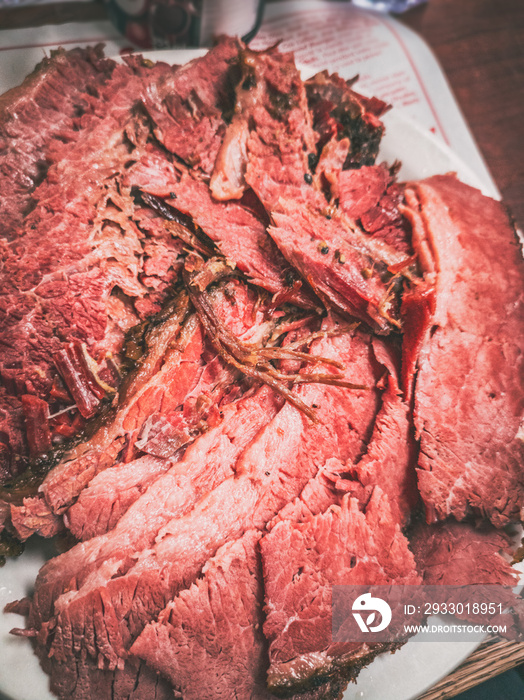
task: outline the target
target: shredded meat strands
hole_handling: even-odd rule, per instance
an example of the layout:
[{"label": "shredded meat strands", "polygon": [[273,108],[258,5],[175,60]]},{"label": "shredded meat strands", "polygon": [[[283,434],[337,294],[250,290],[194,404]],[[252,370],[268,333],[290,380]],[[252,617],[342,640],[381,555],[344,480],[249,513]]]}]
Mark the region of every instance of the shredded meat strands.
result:
[{"label": "shredded meat strands", "polygon": [[204,327],[213,345],[225,361],[240,370],[243,374],[270,386],[315,423],[319,422],[315,411],[304,403],[286,384],[317,383],[333,385],[356,390],[368,390],[367,386],[346,381],[335,374],[318,373],[306,374],[283,374],[273,367],[270,360],[300,360],[315,364],[329,364],[343,370],[344,364],[331,359],[294,350],[293,347],[302,347],[323,336],[341,334],[347,331],[347,325],[329,333],[319,332],[284,348],[277,347],[261,348],[243,343],[221,324],[214,310],[206,288],[211,284],[231,275],[233,269],[221,258],[212,258],[205,262],[195,254],[190,257],[190,264],[184,269],[184,278],[191,300]]}]

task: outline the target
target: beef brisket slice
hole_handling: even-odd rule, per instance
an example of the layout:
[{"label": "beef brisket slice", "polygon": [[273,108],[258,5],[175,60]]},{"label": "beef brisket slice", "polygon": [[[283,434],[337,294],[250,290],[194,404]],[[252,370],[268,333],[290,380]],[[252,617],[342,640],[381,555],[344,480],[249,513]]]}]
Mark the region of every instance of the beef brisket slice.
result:
[{"label": "beef brisket slice", "polygon": [[[379,399],[374,389],[353,391],[334,386],[308,385],[297,390],[305,401],[322,407],[318,424],[312,424],[293,406],[287,404],[244,450],[234,465],[234,474],[205,494],[200,491],[200,499],[189,512],[182,510],[159,530],[157,516],[140,541],[151,549],[142,551],[135,564],[123,555],[125,549],[116,557],[105,560],[77,592],[66,593],[56,600],[56,594],[80,583],[77,573],[70,579],[71,569],[65,577],[63,568],[50,562],[42,572],[36,587],[32,624],[41,627],[40,617],[47,619],[56,614],[50,626],[45,623],[41,629],[42,650],[45,654],[46,628],[53,629],[52,654],[57,661],[69,658],[76,653],[76,640],[92,654],[102,653],[112,667],[121,664],[130,645],[146,625],[169,601],[176,593],[193,582],[207,560],[228,540],[239,538],[247,529],[260,529],[291,499],[299,494],[307,482],[330,455],[342,460],[354,457],[362,451],[369,436]],[[375,385],[380,372],[367,339],[359,333],[317,340],[311,350],[345,362],[347,378],[356,377],[371,388]],[[128,532],[122,523],[132,523],[132,511],[145,528],[158,507],[154,500],[145,508],[151,488],[131,508],[109,536],[115,547],[121,547],[120,532]],[[103,624],[109,635],[104,642],[95,629],[98,625],[100,604],[103,599],[105,612]],[[82,558],[83,550],[72,550],[63,556],[73,560]],[[153,484],[159,487],[170,472]],[[136,552],[137,541],[129,552]],[[188,453],[197,448],[198,439]],[[209,439],[210,432],[199,440]]]},{"label": "beef brisket slice", "polygon": [[347,154],[342,167],[345,169],[373,165],[377,156],[384,128],[380,118],[389,108],[386,104],[376,98],[367,99],[350,88],[354,81],[345,81],[337,74],[330,75],[327,71],[322,71],[305,82],[308,105],[312,115],[313,126],[318,135],[318,148],[321,159],[323,150],[330,140],[340,141],[344,139],[348,141]]},{"label": "beef brisket slice", "polygon": [[449,521],[432,525],[419,523],[410,535],[410,545],[413,552],[424,583],[428,585],[465,586],[477,584],[494,584],[513,587],[518,579],[517,574],[510,564],[501,554],[510,551],[510,543],[508,537],[487,523],[481,523],[476,528],[473,524]]},{"label": "beef brisket slice", "polygon": [[113,61],[104,59],[101,47],[65,51],[61,49],[51,52],[51,56],[44,58],[20,86],[12,89],[0,97],[0,183],[2,216],[0,223],[0,237],[9,239],[21,234],[23,218],[32,208],[31,195],[35,188],[44,178],[48,167],[47,157],[52,140],[69,141],[73,136],[73,131],[96,99],[99,87],[109,78],[115,65]]},{"label": "beef brisket slice", "polygon": [[148,85],[142,97],[143,104],[155,125],[155,135],[165,147],[192,167],[210,175],[226,128],[223,114],[232,112],[234,101],[234,88],[240,74],[238,63],[239,41],[231,38],[224,38],[202,58],[196,59],[183,66],[175,74],[169,74]]},{"label": "beef brisket slice", "polygon": [[211,181],[211,189],[214,196],[220,199],[238,198],[247,186],[251,186],[269,213],[288,186],[306,198],[312,188],[305,183],[304,176],[309,173],[308,154],[314,152],[317,138],[311,126],[304,86],[291,53],[282,54],[274,47],[264,52],[255,52],[245,48],[241,55],[242,78],[237,87],[237,109],[224,140]]},{"label": "beef brisket slice", "polygon": [[452,515],[461,520],[472,510],[487,516],[496,526],[521,518],[524,501],[523,442],[524,284],[521,252],[502,206],[449,175],[435,177],[411,186],[427,236],[424,243],[432,254],[427,278],[434,282],[436,306],[418,358],[418,374],[416,378],[414,415],[421,446],[418,479],[429,522]]},{"label": "beef brisket slice", "polygon": [[136,441],[140,430],[150,414],[159,412],[164,405],[166,411],[176,409],[196,384],[202,370],[202,333],[198,322],[193,315],[183,323],[187,309],[187,300],[183,297],[179,299],[180,305],[166,322],[154,328],[149,339],[149,349],[127,386],[117,411],[109,417],[90,439],[76,446],[50,471],[40,488],[50,506],[59,514],[71,505],[83,489],[97,473],[113,465],[127,441]]},{"label": "beef brisket slice", "polygon": [[164,154],[157,150],[150,150],[126,173],[126,183],[148,193],[166,198],[166,202],[175,210],[189,216],[192,220],[216,246],[222,255],[237,266],[253,282],[273,294],[304,307],[315,307],[315,300],[311,293],[293,289],[295,277],[289,265],[267,233],[265,224],[247,208],[235,202],[219,202],[213,199],[207,184],[188,173],[179,174],[180,169],[166,161]]},{"label": "beef brisket slice", "polygon": [[335,458],[328,459],[313,478],[307,483],[299,497],[285,506],[271,523],[271,527],[281,520],[304,521],[327,510],[332,505],[341,505],[342,500],[347,493],[358,499],[362,507],[367,503],[375,487],[379,486],[387,496],[393,522],[403,527],[409,522],[412,512],[419,500],[415,468],[417,453],[407,406],[403,400],[398,387],[397,373],[384,355],[385,345],[375,338],[373,345],[377,359],[387,364],[390,373],[382,397],[382,403],[375,419],[372,435],[361,455],[344,463]]},{"label": "beef brisket slice", "polygon": [[[263,53],[244,51],[242,55],[243,77],[237,88],[237,112],[228,128],[211,182],[211,192],[221,200],[239,196],[249,185],[277,224],[268,231],[285,258],[313,288],[327,305],[366,321],[374,328],[385,332],[397,324],[396,291],[390,284],[385,264],[407,257],[400,244],[397,251],[386,242],[386,233],[381,237],[381,242],[337,217],[337,222],[328,220],[333,212],[327,205],[321,179],[312,176],[310,155],[315,161],[317,136],[312,128],[305,88],[291,55],[269,50]],[[390,222],[381,209],[382,220],[369,225],[375,234],[382,225],[393,230],[393,211],[400,222],[402,218],[393,201]],[[406,234],[399,225],[400,237]]]},{"label": "beef brisket slice", "polygon": [[16,532],[20,540],[24,541],[34,534],[37,533],[44,537],[52,537],[59,533],[63,528],[63,523],[60,517],[54,514],[43,498],[37,497],[25,497],[21,505],[13,504],[10,505],[10,523]]},{"label": "beef brisket slice", "polygon": [[411,229],[401,212],[401,208],[404,203],[403,188],[395,182],[385,165],[365,166],[357,170],[339,171],[334,178],[336,184],[335,195],[338,200],[340,208],[351,218],[358,221],[363,231],[375,240],[383,240],[399,253],[411,254]]},{"label": "beef brisket slice", "polygon": [[[73,660],[70,664],[62,666],[60,674],[51,675],[50,682],[50,689],[56,696],[62,700],[173,700],[173,689],[165,679],[147,667],[145,663],[130,663],[125,670],[109,671],[97,666],[96,661],[89,659],[77,663]],[[41,665],[47,673],[52,666],[52,660],[41,658]]]},{"label": "beef brisket slice", "polygon": [[189,588],[183,591],[163,610],[158,619],[144,630],[131,649],[132,653],[143,659],[155,670],[167,678],[186,700],[230,700],[233,694],[239,700],[267,700],[271,697],[266,688],[267,652],[262,630],[262,583],[257,548],[260,532],[250,530],[240,539],[224,545],[206,565],[199,580]]},{"label": "beef brisket slice", "polygon": [[[12,414],[22,415],[20,397],[27,394],[36,396],[48,403],[51,414],[73,403],[84,418],[89,418],[99,409],[102,393],[90,369],[92,360],[102,373],[108,371],[108,357],[117,359],[123,344],[125,332],[143,318],[158,311],[170,285],[175,278],[181,245],[166,232],[162,242],[170,253],[170,260],[160,288],[150,285],[151,275],[145,276],[149,255],[144,246],[155,247],[155,237],[150,238],[132,222],[133,203],[118,187],[118,175],[134,150],[147,138],[148,129],[143,119],[131,110],[146,82],[171,68],[159,66],[137,74],[126,66],[118,66],[98,93],[105,110],[91,113],[69,143],[55,143],[49,157],[52,162],[45,180],[33,193],[35,208],[25,220],[25,234],[5,246],[1,276],[0,332],[3,348],[0,369],[3,387],[0,402],[1,429],[6,436],[9,461],[5,469],[15,473],[19,460],[27,455],[28,446],[23,437],[23,420],[13,423]],[[34,446],[32,458],[47,451],[49,438]],[[61,438],[52,423],[53,443]],[[91,358],[85,365],[84,349]]]},{"label": "beef brisket slice", "polygon": [[399,327],[396,294],[388,283],[389,277],[385,266],[371,256],[369,251],[354,244],[353,238],[343,219],[338,217],[328,217],[320,210],[307,207],[293,199],[281,199],[272,214],[274,223],[268,230],[284,256],[324,301],[326,305],[365,321],[373,328],[381,332],[388,332],[393,324]]},{"label": "beef brisket slice", "polygon": [[420,580],[406,539],[393,519],[387,496],[376,486],[368,503],[362,510],[358,500],[346,493],[339,506],[335,505],[302,523],[282,519],[261,541],[262,560],[264,577],[266,619],[263,632],[269,640],[270,667],[268,673],[268,688],[280,693],[298,691],[342,673],[354,679],[359,670],[387,645],[377,645],[372,649],[367,644],[349,643],[332,643],[332,585],[399,584],[417,584]]},{"label": "beef brisket slice", "polygon": [[[111,685],[120,674],[127,678],[136,675],[136,664],[131,661],[124,663],[129,646],[145,624],[157,613],[168,603],[170,596],[157,589],[160,580],[141,583],[140,578],[123,574],[132,566],[143,547],[154,547],[155,537],[160,526],[172,517],[183,517],[209,490],[216,489],[221,482],[230,475],[237,456],[253,438],[259,427],[275,413],[275,400],[271,401],[271,392],[264,386],[260,395],[241,399],[239,407],[232,404],[225,408],[223,424],[200,437],[186,452],[184,460],[158,479],[131,507],[112,531],[73,548],[56,560],[51,560],[42,571],[38,581],[29,623],[39,630],[37,651],[42,658],[50,659],[46,666],[54,685],[60,685],[63,677],[73,684],[75,674],[86,678],[86,693],[95,691],[95,684]],[[140,616],[132,621],[133,629],[131,637],[124,609]],[[105,667],[115,671],[111,674],[96,672],[97,660]],[[114,626],[117,618],[122,620]]]},{"label": "beef brisket slice", "polygon": [[172,465],[171,460],[146,455],[127,463],[123,462],[97,474],[87,487],[81,492],[77,501],[69,508],[64,517],[65,524],[78,540],[86,540],[111,530],[121,517],[158,476],[167,471]]},{"label": "beef brisket slice", "polygon": [[474,602],[500,604],[500,613],[488,620],[491,625],[499,624],[501,637],[521,640],[524,621],[524,606],[521,595],[515,593],[521,573],[512,567],[509,556],[515,552],[516,544],[509,536],[484,521],[475,526],[470,523],[459,523],[453,520],[430,525],[419,523],[410,535],[410,544],[424,583],[433,586],[443,586],[441,599],[456,602],[461,600],[474,605],[464,605],[464,610],[456,617],[471,622],[486,624],[486,616],[482,614],[483,605],[479,605],[475,613]]}]

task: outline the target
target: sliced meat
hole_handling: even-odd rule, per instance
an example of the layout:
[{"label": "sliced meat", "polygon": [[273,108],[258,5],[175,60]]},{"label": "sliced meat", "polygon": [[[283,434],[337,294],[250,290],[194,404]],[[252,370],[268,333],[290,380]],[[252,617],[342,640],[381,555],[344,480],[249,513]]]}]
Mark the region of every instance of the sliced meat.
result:
[{"label": "sliced meat", "polygon": [[97,474],[86,488],[81,492],[77,501],[69,508],[64,517],[66,526],[78,540],[86,540],[111,530],[117,523],[121,517],[158,476],[166,472],[173,465],[170,460],[145,455],[129,463],[122,463]]},{"label": "sliced meat", "polygon": [[203,57],[193,60],[176,71],[148,84],[142,98],[146,110],[155,124],[155,134],[160,143],[190,166],[210,175],[226,128],[224,116],[232,112],[234,104],[234,89],[240,74],[238,63],[240,45],[237,39],[224,38]]},{"label": "sliced meat", "polygon": [[[318,303],[310,292],[293,286],[296,276],[276,246],[266,232],[266,225],[247,208],[234,202],[218,202],[213,199],[207,184],[187,173],[181,174],[174,166],[166,167],[165,158],[159,151],[150,151],[129,170],[126,176],[126,183],[148,193],[166,198],[166,203],[175,210],[189,216],[192,220],[216,246],[222,255],[237,266],[251,281],[275,295],[277,300],[282,298],[303,307],[314,308]],[[158,172],[162,173],[161,184],[157,184]]]},{"label": "sliced meat", "polygon": [[339,169],[333,182],[332,189],[333,197],[338,198],[340,207],[351,219],[358,220],[370,210],[377,206],[392,178],[388,170],[384,165],[378,166],[364,166],[356,170],[343,171]]},{"label": "sliced meat", "polygon": [[[80,495],[80,500],[69,509],[68,520],[70,528],[79,539],[91,536],[95,528],[97,535],[103,532],[104,523],[115,522],[116,512],[122,513],[150,482],[181,458],[182,452],[199,435],[220,422],[220,411],[223,406],[241,395],[245,389],[236,370],[227,367],[203,338],[199,320],[192,314],[180,328],[186,309],[186,296],[181,295],[172,317],[152,329],[147,340],[148,350],[143,356],[140,368],[129,377],[119,409],[103,425],[88,442],[82,444],[64,459],[46,478],[41,487],[47,501],[56,512],[62,512]],[[239,337],[254,342],[258,333],[267,331],[271,324],[265,321],[264,307],[258,306],[258,295],[236,280],[230,280],[212,292],[218,315],[226,327]],[[124,480],[128,490],[124,499],[119,496],[114,474],[128,472]],[[163,466],[155,459],[135,461],[142,451],[161,459]],[[103,476],[103,471],[119,462],[123,463],[117,471]],[[87,491],[82,491],[98,473],[98,478]],[[112,514],[110,506],[112,497],[116,509]],[[103,502],[95,497],[104,491]]]},{"label": "sliced meat", "polygon": [[149,666],[167,678],[186,700],[230,700],[233,691],[238,700],[265,700],[271,697],[266,688],[267,652],[262,630],[262,611],[263,591],[257,545],[261,533],[252,529],[240,539],[224,545],[203,569],[202,577],[188,589],[181,592],[160,614],[157,622],[148,625],[132,647],[131,653],[145,660]]},{"label": "sliced meat", "polygon": [[328,216],[320,211],[308,208],[294,200],[280,199],[277,211],[273,211],[274,224],[268,229],[270,235],[286,258],[299,272],[326,304],[353,317],[366,321],[372,328],[382,333],[387,332],[393,327],[400,327],[398,308],[398,293],[385,264],[369,248],[359,234],[355,235],[342,218]]},{"label": "sliced meat", "polygon": [[115,415],[100,427],[89,440],[78,445],[49,473],[39,489],[55,512],[61,513],[69,506],[97,473],[111,466],[129,439],[136,440],[140,429],[151,413],[158,412],[165,404],[165,410],[175,410],[197,383],[201,372],[202,335],[198,320],[193,316],[185,320],[188,308],[186,295],[182,295],[177,301],[172,314],[163,324],[153,326],[146,341],[148,349],[137,369],[123,388],[120,405]]},{"label": "sliced meat", "polygon": [[374,431],[365,454],[359,462],[350,470],[350,474],[368,491],[378,485],[387,494],[393,521],[403,526],[409,522],[412,511],[418,505],[419,497],[416,485],[415,465],[417,453],[407,406],[400,394],[396,378],[390,374],[382,399],[383,403],[374,426]]},{"label": "sliced meat", "polygon": [[511,542],[505,534],[486,523],[480,523],[476,528],[473,524],[448,521],[432,525],[419,523],[410,536],[410,545],[416,559],[418,568],[426,585],[463,586],[478,584],[493,584],[514,587],[518,579],[518,575],[503,554],[511,552]]},{"label": "sliced meat", "polygon": [[[314,156],[316,137],[312,130],[305,92],[294,64],[288,55],[268,53],[245,57],[244,79],[237,91],[242,117],[244,121],[245,183],[250,185],[276,224],[268,229],[271,236],[286,259],[313,288],[325,303],[368,322],[375,329],[385,331],[398,324],[398,313],[391,302],[395,295],[390,288],[387,266],[408,258],[401,244],[397,251],[390,241],[397,245],[394,233],[398,229],[404,234],[399,222],[404,223],[393,200],[380,208],[381,221],[369,221],[370,234],[383,233],[374,237],[339,215],[335,207],[329,206],[323,192],[323,182],[311,175],[308,154]],[[326,173],[340,165],[339,145],[344,149],[348,139],[333,144],[333,154],[324,154],[322,172]],[[337,180],[336,175],[331,171],[330,179]],[[230,128],[239,129],[234,120]],[[378,196],[374,208],[379,209]]]},{"label": "sliced meat", "polygon": [[416,585],[420,581],[408,543],[392,516],[387,497],[377,485],[366,507],[361,509],[358,500],[346,493],[340,506],[333,505],[325,512],[302,523],[282,519],[261,541],[265,596],[265,612],[264,633],[269,642],[270,667],[268,673],[268,688],[274,692],[283,693],[298,692],[339,674],[354,679],[362,667],[388,646],[384,644],[370,646],[356,643],[332,643],[332,585],[399,584]]},{"label": "sliced meat", "polygon": [[2,215],[0,223],[0,237],[8,239],[15,238],[23,232],[23,220],[33,206],[32,193],[44,178],[49,164],[47,158],[50,146],[54,140],[67,141],[74,138],[74,130],[85,114],[90,112],[100,87],[110,78],[115,65],[113,61],[104,58],[101,45],[94,48],[78,49],[67,52],[62,49],[51,52],[51,57],[45,57],[19,87],[13,88],[0,97],[0,190],[2,194]]},{"label": "sliced meat", "polygon": [[[99,700],[153,700],[173,700],[173,690],[166,680],[150,669],[143,663],[130,663],[125,670],[109,671],[97,666],[96,661],[89,658],[77,664],[62,665],[60,673],[51,677],[50,686],[51,691],[59,698],[66,700],[84,700],[92,698]],[[52,662],[47,659],[41,659],[42,667],[48,672]]]},{"label": "sliced meat", "polygon": [[[265,386],[261,395],[241,399],[239,405],[231,404],[225,409],[223,423],[197,440],[186,452],[184,460],[155,482],[121,519],[112,532],[75,547],[58,559],[50,562],[41,572],[29,624],[39,629],[39,648],[44,658],[51,654],[48,671],[56,685],[65,673],[85,674],[101,656],[96,649],[98,638],[106,656],[111,654],[110,669],[118,667],[114,674],[107,674],[99,681],[110,685],[121,671],[125,677],[133,674],[133,665],[122,661],[127,655],[117,630],[106,613],[100,615],[100,604],[103,597],[106,601],[104,608],[121,596],[121,603],[131,605],[135,597],[128,586],[129,576],[118,576],[132,567],[138,553],[145,547],[153,547],[157,530],[172,517],[182,517],[210,490],[214,489],[231,474],[236,457],[256,435],[261,426],[274,415],[276,408]],[[80,645],[84,650],[78,658],[67,637],[72,632],[71,623],[77,631],[83,626]],[[146,589],[136,588],[136,594],[149,596],[153,591],[147,584]],[[158,598],[156,612],[160,612],[169,599]],[[132,641],[128,632],[122,628],[126,648]],[[118,649],[119,659],[110,652],[107,645]],[[70,587],[71,593],[58,597]],[[143,624],[153,619],[147,615]],[[93,683],[101,675],[95,673]],[[51,620],[42,624],[42,618]],[[119,603],[117,614],[122,611]],[[80,592],[74,592],[78,585]]]},{"label": "sliced meat", "polygon": [[341,210],[351,218],[358,221],[363,231],[374,239],[385,241],[395,250],[406,255],[412,255],[411,240],[411,227],[402,213],[404,202],[403,187],[396,183],[389,170],[383,165],[377,166],[365,166],[356,170],[337,171],[336,176],[332,176],[333,184],[331,189],[333,197],[337,199]]},{"label": "sliced meat", "polygon": [[[20,106],[18,122],[0,100],[0,181],[5,178],[8,203],[20,202],[23,227],[9,209],[11,232],[0,236],[0,481],[0,552],[11,551],[35,531],[49,536],[64,524],[81,541],[42,567],[31,599],[7,609],[28,616],[28,628],[12,632],[31,638],[54,692],[63,699],[162,700],[176,698],[336,698],[376,654],[403,644],[404,631],[380,644],[334,642],[331,604],[334,585],[514,583],[514,572],[505,558],[511,542],[496,529],[523,517],[522,262],[502,207],[446,175],[407,185],[395,183],[396,167],[374,166],[386,104],[357,95],[349,82],[323,72],[303,84],[291,54],[251,51],[235,39],[222,38],[209,54],[179,69],[130,56],[121,66],[103,60],[96,49],[57,55],[43,65],[53,86],[64,73],[64,113],[48,119],[58,103],[55,88],[46,100],[38,72],[6,101]],[[500,602],[513,608],[510,627],[515,636],[524,611],[512,594],[500,593]],[[33,145],[25,147],[23,133],[31,116],[43,126]],[[418,505],[417,479],[430,525],[410,518]],[[5,160],[20,166],[11,186]],[[72,66],[87,66],[76,84]],[[492,521],[473,529],[480,515]],[[38,493],[39,474],[49,472]]]},{"label": "sliced meat", "polygon": [[305,82],[308,105],[313,118],[313,126],[318,135],[319,154],[329,142],[348,140],[348,147],[345,159],[341,167],[344,169],[361,167],[374,164],[385,128],[379,118],[391,107],[375,97],[367,98],[351,89],[355,80],[344,80],[336,73],[330,75],[327,71],[321,71]]},{"label": "sliced meat", "polygon": [[377,359],[388,366],[389,372],[385,389],[382,395],[382,404],[376,416],[372,434],[363,454],[344,463],[335,458],[330,458],[304,488],[299,497],[285,506],[272,522],[271,526],[282,520],[304,521],[324,512],[332,505],[340,505],[346,494],[358,499],[362,508],[367,503],[375,487],[379,486],[387,495],[393,522],[403,527],[410,521],[411,515],[419,500],[417,488],[415,467],[417,454],[415,442],[411,434],[411,424],[407,406],[400,395],[396,371],[384,356],[385,346],[375,339],[374,348]]},{"label": "sliced meat", "polygon": [[[412,532],[410,538],[411,547],[424,583],[430,586],[443,586],[440,596],[441,601],[468,603],[456,617],[473,623],[499,625],[501,636],[511,639],[523,640],[524,606],[521,595],[515,593],[520,577],[520,572],[512,567],[511,559],[517,545],[510,537],[484,521],[477,524],[447,521],[430,525],[419,523]],[[490,603],[503,612],[485,615],[486,603]],[[429,597],[436,601],[438,595],[433,587]],[[474,603],[479,606],[475,612]]]},{"label": "sliced meat", "polygon": [[[75,405],[83,418],[89,418],[99,410],[102,398],[115,387],[110,379],[112,362],[118,363],[126,332],[139,321],[158,311],[178,273],[181,244],[166,232],[162,242],[153,237],[146,252],[146,236],[131,219],[135,204],[119,188],[117,181],[133,150],[140,150],[148,136],[149,128],[144,118],[134,113],[132,108],[146,83],[171,70],[168,66],[162,64],[135,72],[127,66],[118,66],[98,90],[98,99],[91,113],[84,115],[77,129],[65,143],[55,139],[47,155],[50,164],[46,178],[32,194],[34,208],[24,221],[24,235],[4,246],[2,270],[0,276],[0,336],[3,347],[0,369],[3,390],[0,396],[0,415],[15,415],[2,421],[0,429],[6,437],[3,472],[12,474],[22,470],[28,456],[21,395],[35,396],[49,404],[50,417],[67,406]],[[161,242],[171,256],[160,286],[148,284],[154,277],[148,274],[149,251]],[[68,427],[71,436],[81,427],[63,419],[44,425],[38,435],[50,429],[48,439],[29,445],[36,454],[43,448],[64,441],[63,428]],[[32,416],[26,413],[27,437],[34,435]]]},{"label": "sliced meat", "polygon": [[417,249],[426,271],[425,283],[434,287],[435,305],[431,315],[426,312],[423,297],[421,316],[426,318],[426,333],[419,342],[414,408],[415,424],[420,441],[419,487],[425,503],[428,522],[452,516],[460,520],[472,512],[484,515],[498,527],[522,517],[524,486],[522,467],[524,458],[523,427],[524,290],[521,253],[502,205],[459,181],[452,175],[434,177],[411,186],[412,207],[423,226],[424,233],[417,242]]},{"label": "sliced meat", "polygon": [[32,535],[36,533],[49,538],[54,536],[64,529],[62,519],[55,515],[42,498],[36,497],[25,497],[23,501],[22,505],[11,504],[10,509],[10,522],[20,540],[25,541]]},{"label": "sliced meat", "polygon": [[275,48],[262,52],[255,52],[245,48],[241,55],[242,77],[237,88],[237,102],[235,114],[226,134],[210,184],[213,195],[219,199],[238,199],[249,185],[270,212],[288,187],[295,193],[307,199],[312,189],[307,181],[312,182],[308,164],[308,154],[315,151],[316,137],[311,126],[304,86],[291,53],[282,54]]},{"label": "sliced meat", "polygon": [[[57,593],[69,588],[73,580],[63,573],[65,567],[50,562],[42,573],[37,587],[31,624],[40,628],[40,638],[44,646],[49,624],[38,621],[40,615],[45,619],[57,614],[52,643],[52,653],[57,660],[69,658],[73,652],[68,636],[81,630],[90,650],[93,643],[113,666],[126,657],[129,645],[145,626],[168,602],[173,595],[193,582],[204,564],[228,540],[240,537],[248,528],[260,529],[292,498],[298,494],[328,455],[345,460],[362,451],[378,407],[378,396],[373,389],[380,373],[367,338],[355,334],[316,340],[314,350],[325,357],[337,357],[347,363],[346,376],[358,379],[370,386],[370,390],[353,391],[334,386],[308,385],[299,391],[308,403],[322,406],[318,424],[312,424],[294,407],[287,404],[256,438],[233,464],[235,473],[199,499],[190,512],[183,511],[160,529],[156,528],[151,550],[144,550],[136,562],[104,557],[104,562],[77,592],[66,593],[53,603]],[[124,626],[111,624],[110,639],[99,646],[93,637],[93,611],[98,608],[102,595],[107,616],[109,612],[109,601],[113,601],[111,615],[124,622]],[[139,499],[111,533],[111,540],[118,545],[124,521],[130,522],[132,511],[144,519],[143,499]],[[75,550],[71,550],[65,557],[75,559]],[[165,573],[160,580],[157,574],[161,568]],[[160,487],[165,476],[154,483]],[[75,574],[76,585],[83,581]]]}]

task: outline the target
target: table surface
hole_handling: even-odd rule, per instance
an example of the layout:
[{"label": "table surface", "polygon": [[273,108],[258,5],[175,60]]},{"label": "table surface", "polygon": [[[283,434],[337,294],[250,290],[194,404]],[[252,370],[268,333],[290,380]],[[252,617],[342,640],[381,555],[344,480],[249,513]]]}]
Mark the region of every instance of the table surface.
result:
[{"label": "table surface", "polygon": [[[427,5],[419,6],[398,18],[425,38],[440,62],[487,164],[518,227],[524,231],[524,0],[431,0]],[[422,696],[419,700],[445,700],[487,679],[524,662],[524,644],[492,639],[483,644],[466,662]],[[105,18],[105,8],[98,2],[75,4],[60,3],[12,9],[0,9],[0,28],[4,29]]]}]

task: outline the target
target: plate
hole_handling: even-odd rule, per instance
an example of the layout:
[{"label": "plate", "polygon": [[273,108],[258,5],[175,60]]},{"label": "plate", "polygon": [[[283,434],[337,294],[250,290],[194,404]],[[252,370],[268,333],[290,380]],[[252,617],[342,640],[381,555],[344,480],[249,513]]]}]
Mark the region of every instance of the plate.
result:
[{"label": "plate", "polygon": [[[417,643],[416,636],[393,655],[387,654],[379,657],[359,675],[357,684],[352,684],[345,693],[344,700],[407,700],[418,696],[461,663],[479,644],[471,642],[441,643]],[[391,163],[398,158],[403,163],[398,177],[402,180],[420,179],[439,173],[456,172],[461,180],[496,198],[501,197],[495,187],[483,181],[445,145],[397,109],[385,114],[386,133],[381,145],[378,162],[384,160]],[[48,689],[48,678],[41,669],[29,641],[9,634],[10,628],[23,625],[23,619],[17,615],[0,613],[0,700],[51,700],[55,698]],[[20,559],[8,561],[0,571],[0,612],[8,602],[30,594],[39,569],[47,558],[54,555],[50,542],[34,539]],[[205,53],[201,50],[150,52],[143,55],[150,59],[182,64]],[[304,70],[304,78],[309,77]]]}]

